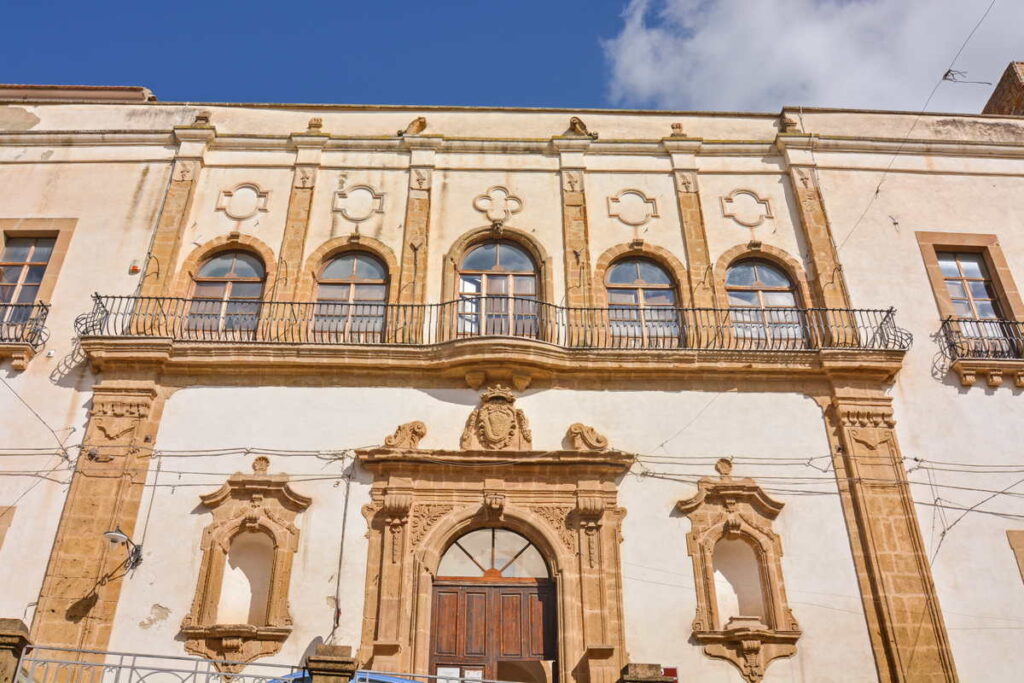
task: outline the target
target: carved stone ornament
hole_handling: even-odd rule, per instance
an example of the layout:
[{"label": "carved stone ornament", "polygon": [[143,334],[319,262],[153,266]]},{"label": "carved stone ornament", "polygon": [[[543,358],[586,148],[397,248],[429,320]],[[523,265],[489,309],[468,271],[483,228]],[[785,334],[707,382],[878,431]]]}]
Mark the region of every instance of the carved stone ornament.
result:
[{"label": "carved stone ornament", "polygon": [[400,137],[417,135],[423,132],[427,126],[427,121],[425,117],[420,116],[412,120],[405,129],[399,130],[395,134]]},{"label": "carved stone ornament", "polygon": [[361,223],[376,215],[384,213],[384,194],[378,192],[369,185],[354,185],[350,187],[345,187],[346,176],[341,176],[338,189],[335,193],[333,210],[349,221],[355,223]]},{"label": "carved stone ornament", "polygon": [[[203,553],[195,596],[190,610],[181,623],[181,633],[186,639],[185,648],[192,654],[216,660],[231,660],[231,664],[217,663],[218,670],[235,674],[249,661],[277,653],[293,629],[288,604],[288,593],[293,556],[298,549],[299,531],[294,524],[296,516],[310,505],[311,499],[290,489],[288,474],[268,474],[269,461],[263,456],[253,461],[253,474],[236,473],[217,491],[199,497],[204,505],[212,511],[213,521],[204,530],[201,545]],[[265,618],[259,624],[219,624],[218,613],[227,557],[234,537],[243,532],[261,533],[270,537],[274,546]]]},{"label": "carved stone ornament", "polygon": [[[701,478],[696,496],[677,503],[677,509],[691,520],[691,530],[687,537],[687,549],[693,563],[697,596],[697,611],[693,624],[693,638],[703,645],[706,655],[731,661],[749,683],[761,682],[768,664],[776,658],[793,656],[801,631],[787,603],[783,582],[781,563],[782,550],[780,538],[772,529],[772,522],[782,510],[783,504],[770,498],[752,479],[736,479],[731,476],[732,462],[722,459],[716,467],[720,478]],[[756,574],[760,577],[764,616],[735,616],[722,624],[715,589],[714,549],[721,539],[742,540],[751,546],[758,565]]]},{"label": "carved stone ornament", "polygon": [[574,423],[567,429],[566,438],[573,450],[589,450],[598,451],[607,449],[609,444],[607,438],[602,435],[593,428],[581,423]]},{"label": "carved stone ornament", "polygon": [[510,192],[508,188],[501,186],[492,186],[484,193],[474,198],[472,207],[485,215],[487,219],[493,223],[503,223],[509,220],[511,216],[521,211],[523,207],[523,203],[521,199]]},{"label": "carved stone ornament", "polygon": [[659,217],[656,199],[648,198],[642,190],[627,189],[607,198],[608,208],[608,215],[631,227],[638,227],[646,224],[653,218]]},{"label": "carved stone ornament", "polygon": [[259,213],[268,211],[267,204],[270,191],[263,190],[257,185],[253,183],[243,183],[230,190],[223,190],[218,199],[216,210],[222,211],[230,218],[237,221],[241,221],[251,218]]},{"label": "carved stone ornament", "polygon": [[514,406],[516,398],[510,389],[498,385],[484,391],[481,397],[481,405],[471,413],[461,439],[461,447],[466,450],[505,450],[520,451],[532,449],[532,435],[524,412]]},{"label": "carved stone ornament", "polygon": [[389,448],[414,450],[418,448],[420,440],[427,434],[427,426],[421,421],[413,421],[399,426],[392,435],[386,437],[384,443]]},{"label": "carved stone ornament", "polygon": [[589,131],[589,130],[585,123],[578,117],[570,117],[569,127],[566,134],[571,136],[588,137],[595,140],[598,139],[598,133]]},{"label": "carved stone ornament", "polygon": [[571,170],[563,172],[562,176],[563,186],[563,190],[568,193],[575,193],[583,191],[582,176],[579,171]]},{"label": "carved stone ornament", "polygon": [[763,199],[754,191],[743,189],[738,189],[721,198],[723,217],[730,218],[744,227],[753,228],[759,226],[767,219],[773,218],[769,199]]}]

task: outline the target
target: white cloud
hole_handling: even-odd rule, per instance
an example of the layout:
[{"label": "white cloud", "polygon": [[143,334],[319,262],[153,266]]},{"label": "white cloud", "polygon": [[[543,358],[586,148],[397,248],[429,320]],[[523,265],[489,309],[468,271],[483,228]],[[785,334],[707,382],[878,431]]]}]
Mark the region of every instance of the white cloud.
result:
[{"label": "white cloud", "polygon": [[[603,44],[611,69],[608,96],[615,105],[708,110],[775,111],[786,105],[918,110],[991,0],[632,0],[624,12],[621,33]],[[999,0],[954,66],[972,80],[997,82],[1009,61],[1024,60],[1024,1]],[[928,108],[932,111],[980,112],[990,93],[991,86],[943,82]]]}]

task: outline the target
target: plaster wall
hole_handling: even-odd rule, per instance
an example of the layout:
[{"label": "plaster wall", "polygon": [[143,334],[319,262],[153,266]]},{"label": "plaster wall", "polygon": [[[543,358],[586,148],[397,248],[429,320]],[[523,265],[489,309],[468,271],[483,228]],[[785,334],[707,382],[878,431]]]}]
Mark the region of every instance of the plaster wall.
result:
[{"label": "plaster wall", "polygon": [[5,363],[0,372],[0,449],[0,507],[14,506],[11,525],[0,548],[0,613],[31,621],[70,478],[70,464],[57,453],[62,442],[72,456],[83,435],[87,417],[86,408],[94,378],[81,363],[81,356],[74,342],[74,317],[92,308],[92,292],[132,293],[140,278],[129,273],[129,265],[144,258],[168,176],[168,165],[141,163],[107,163],[99,164],[35,162],[0,165],[0,218],[75,218],[76,224],[53,294],[47,324],[49,333],[44,352],[36,356],[25,371],[16,372]]},{"label": "plaster wall", "polygon": [[[710,681],[733,681],[736,674],[729,663],[709,660],[687,642],[695,609],[692,566],[684,545],[689,522],[672,511],[676,500],[694,495],[696,478],[713,474],[713,462],[724,454],[739,457],[736,476],[764,477],[763,486],[772,487],[773,477],[816,476],[818,495],[793,496],[772,492],[787,505],[774,526],[784,539],[783,567],[791,606],[804,631],[795,659],[773,663],[766,681],[868,680],[874,671],[842,514],[832,476],[793,461],[812,459],[822,467],[827,449],[819,408],[802,396],[735,393],[553,390],[527,391],[517,403],[530,418],[537,450],[559,448],[567,426],[576,420],[596,426],[618,448],[677,461],[647,461],[621,480],[620,505],[627,509],[622,546],[627,644],[632,661],[658,661]],[[174,637],[193,597],[200,562],[199,541],[211,514],[198,504],[198,495],[215,489],[234,471],[249,471],[252,454],[202,455],[192,451],[241,448],[341,450],[377,444],[400,423],[422,419],[430,430],[420,445],[427,448],[456,448],[468,414],[477,404],[477,391],[370,387],[299,388],[277,387],[249,388],[206,387],[178,390],[167,403],[157,442],[161,466],[152,470],[143,504],[145,560],[124,587],[110,646],[112,650],[181,654]],[[292,576],[290,600],[295,630],[273,662],[297,662],[310,644],[331,632],[346,488],[340,478],[350,463],[326,452],[323,456],[272,454],[270,472],[289,472],[296,490],[313,498],[313,503],[296,521],[302,532]],[[366,522],[358,511],[369,499],[367,473],[353,470],[341,571],[341,619],[335,642],[357,646],[362,615],[366,557]],[[748,428],[741,430],[723,428],[739,417]],[[856,672],[855,678],[833,678],[835,671]],[[682,481],[640,475],[645,470]]]},{"label": "plaster wall", "polygon": [[[1024,189],[1024,178],[999,176],[891,173],[859,226],[856,222],[878,183],[878,173],[838,171],[822,172],[823,193],[838,243],[846,242],[840,254],[855,307],[897,307],[899,324],[913,332],[915,339],[893,392],[898,430],[928,554],[961,680],[1011,680],[1024,664],[1017,644],[1024,626],[1024,585],[1006,536],[1007,529],[1021,529],[1019,497],[1023,487],[1019,444],[1024,436],[1024,392],[1008,383],[997,389],[984,386],[984,379],[972,388],[963,387],[949,368],[935,337],[941,321],[914,231],[996,234],[1018,287],[1024,280],[1024,216],[1019,199]],[[937,508],[935,504],[967,509],[975,512]],[[1008,495],[992,495],[1005,489]]]}]

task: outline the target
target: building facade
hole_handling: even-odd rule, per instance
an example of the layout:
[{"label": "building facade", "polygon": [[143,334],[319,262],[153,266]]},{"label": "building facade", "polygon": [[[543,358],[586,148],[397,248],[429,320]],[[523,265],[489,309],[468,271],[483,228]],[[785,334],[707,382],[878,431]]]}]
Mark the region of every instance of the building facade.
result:
[{"label": "building facade", "polygon": [[97,663],[110,651],[210,658],[229,674],[268,662],[299,663],[320,644],[348,645],[363,669],[456,678],[607,683],[672,666],[682,681],[1011,681],[1024,666],[1024,515],[1019,444],[1024,436],[1024,307],[1015,283],[1024,280],[1024,124],[1013,66],[983,116],[789,108],[778,114],[163,103],[141,88],[10,87],[0,90],[0,354],[5,359],[0,394],[0,616],[24,621],[37,648],[68,648],[61,657]]}]

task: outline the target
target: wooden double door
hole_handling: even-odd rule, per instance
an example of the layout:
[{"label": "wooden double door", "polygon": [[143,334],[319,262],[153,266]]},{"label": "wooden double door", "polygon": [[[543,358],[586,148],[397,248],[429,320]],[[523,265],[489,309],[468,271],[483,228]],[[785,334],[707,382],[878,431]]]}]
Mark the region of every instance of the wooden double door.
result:
[{"label": "wooden double door", "polygon": [[557,657],[555,587],[549,579],[487,579],[448,581],[442,579],[435,582],[432,601],[431,672],[437,676],[516,681],[520,683],[543,683],[556,677],[553,661]]}]

